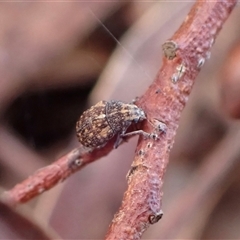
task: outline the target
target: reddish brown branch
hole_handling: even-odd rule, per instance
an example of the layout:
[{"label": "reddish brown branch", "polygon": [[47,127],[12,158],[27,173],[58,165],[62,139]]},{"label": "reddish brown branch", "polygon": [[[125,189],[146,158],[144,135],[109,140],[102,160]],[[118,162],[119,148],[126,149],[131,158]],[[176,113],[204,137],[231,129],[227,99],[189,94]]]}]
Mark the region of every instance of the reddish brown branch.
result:
[{"label": "reddish brown branch", "polygon": [[[204,1],[200,0],[195,4],[182,25],[172,38],[169,44],[173,46],[173,50],[169,52],[169,46],[165,54],[169,60],[165,59],[156,79],[143,96],[139,100],[138,104],[147,114],[149,119],[157,119],[166,123],[168,129],[166,134],[162,134],[159,141],[140,139],[133,164],[131,174],[129,177],[129,185],[124,197],[121,208],[115,216],[107,234],[106,239],[139,239],[150,224],[160,219],[162,214],[161,208],[163,176],[166,170],[170,149],[172,148],[181,113],[187,101],[195,79],[199,71],[205,60],[209,58],[210,54],[210,49],[221,27],[229,15],[237,1]],[[152,128],[150,124],[144,123],[143,130],[149,132]]]},{"label": "reddish brown branch", "polygon": [[20,203],[24,203],[39,195],[45,191],[48,190],[64,180],[72,174],[77,171],[81,169],[86,165],[106,155],[110,152],[113,147],[113,140],[100,150],[89,151],[82,147],[77,148],[73,150],[50,165],[41,169],[37,171],[31,176],[21,183],[16,185],[13,189],[5,192],[3,196],[5,202],[10,205],[14,206]]}]

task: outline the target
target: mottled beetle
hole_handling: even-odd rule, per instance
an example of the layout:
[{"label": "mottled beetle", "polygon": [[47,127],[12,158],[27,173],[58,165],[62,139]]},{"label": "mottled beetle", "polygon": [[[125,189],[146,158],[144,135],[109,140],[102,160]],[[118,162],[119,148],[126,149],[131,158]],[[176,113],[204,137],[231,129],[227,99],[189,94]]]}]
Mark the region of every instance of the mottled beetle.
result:
[{"label": "mottled beetle", "polygon": [[124,103],[120,101],[113,101],[101,101],[87,110],[81,115],[79,120],[76,125],[76,129],[78,138],[80,143],[86,147],[94,148],[98,148],[102,147],[112,138],[117,134],[117,139],[114,145],[114,148],[117,148],[121,142],[122,138],[123,137],[137,134],[141,134],[148,138],[151,135],[155,136],[156,135],[147,133],[141,130],[126,133],[127,128],[133,123],[137,123],[147,118],[143,110],[132,103]]}]

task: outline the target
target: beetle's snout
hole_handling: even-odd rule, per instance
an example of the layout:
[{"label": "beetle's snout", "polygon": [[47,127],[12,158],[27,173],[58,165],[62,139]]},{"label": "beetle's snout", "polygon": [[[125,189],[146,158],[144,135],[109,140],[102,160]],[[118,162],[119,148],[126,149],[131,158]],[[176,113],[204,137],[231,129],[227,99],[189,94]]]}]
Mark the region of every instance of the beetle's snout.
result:
[{"label": "beetle's snout", "polygon": [[142,121],[146,119],[146,116],[143,110],[141,108],[140,110],[139,117],[139,121]]}]

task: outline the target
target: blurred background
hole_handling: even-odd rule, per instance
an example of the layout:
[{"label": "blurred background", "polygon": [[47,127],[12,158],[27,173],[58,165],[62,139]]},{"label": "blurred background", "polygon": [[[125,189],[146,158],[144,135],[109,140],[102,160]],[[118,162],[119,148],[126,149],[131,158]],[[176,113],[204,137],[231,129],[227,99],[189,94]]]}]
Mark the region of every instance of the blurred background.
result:
[{"label": "blurred background", "polygon": [[[115,99],[129,102],[144,92],[156,75],[162,60],[162,45],[181,25],[194,2],[136,1],[90,1],[88,2],[30,2],[0,3],[0,187],[8,190],[38,169],[47,165],[78,146],[75,130],[75,124],[83,110],[101,100]],[[150,227],[144,235],[144,239],[175,239],[179,238],[200,239],[240,239],[240,203],[240,125],[237,119],[240,115],[240,39],[239,22],[240,8],[236,7],[220,33],[211,51],[211,58],[207,60],[197,79],[187,106],[184,110],[165,178],[163,202],[164,215],[161,221]],[[132,161],[137,140],[135,137],[105,157],[89,165],[50,191],[22,206],[18,207],[27,217],[19,215],[3,205],[0,206],[0,239],[18,239],[29,231],[37,238],[88,239],[103,239],[114,214],[118,209],[127,186],[126,177]]]}]

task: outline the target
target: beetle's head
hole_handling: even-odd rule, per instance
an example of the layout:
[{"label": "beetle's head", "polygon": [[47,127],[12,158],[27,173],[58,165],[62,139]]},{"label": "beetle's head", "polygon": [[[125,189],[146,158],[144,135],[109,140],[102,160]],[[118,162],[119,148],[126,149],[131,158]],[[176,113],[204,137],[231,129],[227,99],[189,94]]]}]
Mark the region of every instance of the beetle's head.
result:
[{"label": "beetle's head", "polygon": [[144,111],[143,110],[139,108],[139,117],[138,121],[142,121],[146,119],[146,115]]},{"label": "beetle's head", "polygon": [[136,124],[137,123],[146,119],[146,116],[143,110],[137,107],[135,110],[134,116],[135,116],[133,120]]}]

